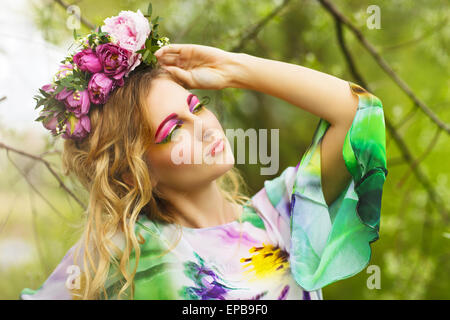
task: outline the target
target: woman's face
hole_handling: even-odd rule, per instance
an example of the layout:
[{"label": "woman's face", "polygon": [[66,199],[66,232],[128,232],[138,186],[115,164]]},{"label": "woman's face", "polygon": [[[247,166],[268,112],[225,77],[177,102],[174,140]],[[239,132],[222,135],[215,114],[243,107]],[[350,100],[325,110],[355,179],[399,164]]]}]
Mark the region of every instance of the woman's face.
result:
[{"label": "woman's face", "polygon": [[160,77],[153,80],[151,88],[147,98],[149,121],[152,131],[152,143],[147,153],[152,177],[160,187],[167,187],[178,190],[192,191],[193,187],[205,185],[224,174],[234,166],[234,159],[229,142],[226,137],[220,123],[214,114],[206,107],[199,104],[198,97],[174,81],[166,77]]}]

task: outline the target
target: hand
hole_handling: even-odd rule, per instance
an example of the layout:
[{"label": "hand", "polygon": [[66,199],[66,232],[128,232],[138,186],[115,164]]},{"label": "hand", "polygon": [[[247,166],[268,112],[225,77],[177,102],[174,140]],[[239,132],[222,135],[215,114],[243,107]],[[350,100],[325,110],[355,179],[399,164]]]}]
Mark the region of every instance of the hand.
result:
[{"label": "hand", "polygon": [[235,53],[225,51],[214,47],[191,44],[169,44],[157,50],[155,54],[161,67],[167,70],[184,84],[189,89],[206,89],[219,90],[230,86],[233,73],[233,56]]}]

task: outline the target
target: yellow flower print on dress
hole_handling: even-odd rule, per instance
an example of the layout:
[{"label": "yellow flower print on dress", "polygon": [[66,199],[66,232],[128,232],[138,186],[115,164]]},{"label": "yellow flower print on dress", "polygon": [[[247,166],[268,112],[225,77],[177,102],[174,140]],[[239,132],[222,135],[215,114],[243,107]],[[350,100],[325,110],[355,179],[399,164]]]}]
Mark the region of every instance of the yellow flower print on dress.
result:
[{"label": "yellow flower print on dress", "polygon": [[[245,274],[249,275],[254,274],[253,280],[261,279],[270,276],[270,277],[284,274],[289,268],[289,264],[288,259],[289,254],[278,246],[274,246],[271,244],[264,244],[260,247],[253,247],[248,251],[251,253],[255,253],[252,257],[246,258],[241,258],[240,261],[241,263],[249,262],[243,266]],[[248,269],[246,268],[251,267]]]}]

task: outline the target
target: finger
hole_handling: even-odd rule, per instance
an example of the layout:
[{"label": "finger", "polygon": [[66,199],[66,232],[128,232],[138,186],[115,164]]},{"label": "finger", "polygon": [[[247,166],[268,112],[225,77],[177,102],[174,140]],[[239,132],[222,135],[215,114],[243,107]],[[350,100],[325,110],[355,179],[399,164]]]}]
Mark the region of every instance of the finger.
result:
[{"label": "finger", "polygon": [[175,65],[177,64],[178,54],[165,54],[162,56],[157,56],[158,61],[160,64],[167,65]]},{"label": "finger", "polygon": [[166,69],[173,75],[189,88],[191,88],[192,83],[190,73],[180,68],[173,66],[168,66],[164,68]]},{"label": "finger", "polygon": [[169,44],[158,49],[154,54],[157,56],[159,55],[163,55],[169,53],[180,53],[181,49],[183,45],[181,44]]}]

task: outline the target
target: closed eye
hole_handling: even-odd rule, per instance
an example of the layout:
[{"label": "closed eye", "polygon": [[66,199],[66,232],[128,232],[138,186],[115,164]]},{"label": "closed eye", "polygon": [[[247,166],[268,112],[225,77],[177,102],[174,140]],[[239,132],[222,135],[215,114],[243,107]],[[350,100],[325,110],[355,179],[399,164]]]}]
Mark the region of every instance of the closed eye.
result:
[{"label": "closed eye", "polygon": [[[171,138],[172,138],[175,131],[182,126],[183,121],[181,119],[175,120],[176,119],[172,120],[172,126],[169,125],[170,129],[163,130],[163,131],[156,140],[157,145],[158,144],[163,144],[169,142],[170,142]],[[191,113],[195,113],[201,110],[204,106],[204,104],[200,102],[197,96],[193,94],[190,94],[187,99],[187,103],[189,107],[189,109]],[[160,138],[160,137],[164,137],[165,138]]]},{"label": "closed eye", "polygon": [[189,107],[190,112],[195,113],[196,111],[201,109],[204,105],[204,104],[200,102],[197,96],[193,94],[190,94],[187,99],[187,103]]},{"label": "closed eye", "polygon": [[[174,132],[182,125],[183,121],[181,119],[175,120],[174,118],[174,123],[170,128],[170,124],[169,127],[169,129],[167,129],[156,139],[155,143],[158,144],[162,144],[166,143],[170,141],[172,137]],[[165,138],[160,138],[163,137]]]}]

